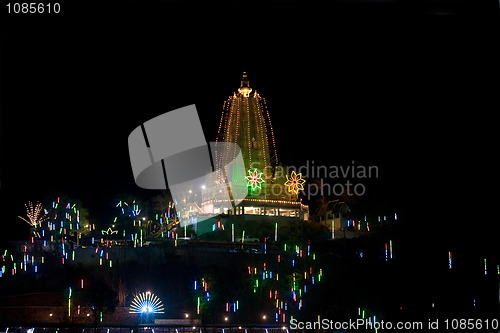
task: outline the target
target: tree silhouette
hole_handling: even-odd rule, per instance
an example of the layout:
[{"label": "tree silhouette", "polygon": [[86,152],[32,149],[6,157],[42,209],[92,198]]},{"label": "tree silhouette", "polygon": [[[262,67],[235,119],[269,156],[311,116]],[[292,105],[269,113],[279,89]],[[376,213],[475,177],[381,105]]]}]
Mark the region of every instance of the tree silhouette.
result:
[{"label": "tree silhouette", "polygon": [[113,313],[118,305],[118,293],[108,284],[104,281],[92,280],[90,284],[85,290],[84,294],[84,298],[92,310],[94,318],[94,322],[95,328],[97,328],[97,324],[101,317],[101,313]]}]

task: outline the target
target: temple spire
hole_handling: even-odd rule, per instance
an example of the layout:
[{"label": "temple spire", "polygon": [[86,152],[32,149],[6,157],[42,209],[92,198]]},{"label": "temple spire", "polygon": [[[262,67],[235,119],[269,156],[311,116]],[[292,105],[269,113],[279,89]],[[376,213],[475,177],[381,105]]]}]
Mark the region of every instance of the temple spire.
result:
[{"label": "temple spire", "polygon": [[243,72],[240,88],[238,90],[239,93],[241,94],[245,97],[249,97],[250,94],[252,90],[253,89],[249,87],[249,80],[248,80],[246,72]]},{"label": "temple spire", "polygon": [[241,83],[240,87],[249,87],[249,83],[246,72],[243,72]]}]

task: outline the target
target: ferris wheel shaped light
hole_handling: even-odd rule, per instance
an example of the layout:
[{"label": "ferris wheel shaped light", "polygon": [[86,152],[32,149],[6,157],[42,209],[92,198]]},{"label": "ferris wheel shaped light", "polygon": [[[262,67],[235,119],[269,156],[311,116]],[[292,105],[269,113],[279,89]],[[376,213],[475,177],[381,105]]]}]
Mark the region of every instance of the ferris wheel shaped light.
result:
[{"label": "ferris wheel shaped light", "polygon": [[164,313],[164,309],[162,301],[156,296],[149,292],[145,292],[147,293],[142,293],[135,296],[131,304],[129,313]]}]

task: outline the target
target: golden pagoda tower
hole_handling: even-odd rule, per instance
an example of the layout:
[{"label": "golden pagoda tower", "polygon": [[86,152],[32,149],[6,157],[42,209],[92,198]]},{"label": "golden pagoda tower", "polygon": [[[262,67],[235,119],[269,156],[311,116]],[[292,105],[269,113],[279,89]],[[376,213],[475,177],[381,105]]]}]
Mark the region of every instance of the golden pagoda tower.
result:
[{"label": "golden pagoda tower", "polygon": [[[237,143],[242,152],[246,169],[256,169],[263,173],[268,177],[272,177],[275,168],[278,162],[274,134],[266,104],[265,99],[250,87],[249,81],[246,72],[244,72],[241,81],[240,88],[230,97],[224,103],[222,115],[218,131],[217,142],[228,142]],[[237,152],[226,150],[222,155],[216,157],[216,165],[224,165],[236,157]]]}]

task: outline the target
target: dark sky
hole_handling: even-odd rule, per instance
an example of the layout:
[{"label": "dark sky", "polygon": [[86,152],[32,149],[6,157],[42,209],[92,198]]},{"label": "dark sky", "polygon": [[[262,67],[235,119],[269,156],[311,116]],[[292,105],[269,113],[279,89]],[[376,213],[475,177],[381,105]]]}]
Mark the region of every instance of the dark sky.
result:
[{"label": "dark sky", "polygon": [[403,212],[416,223],[429,215],[437,230],[448,230],[442,223],[468,225],[471,216],[487,218],[493,199],[486,189],[496,189],[492,158],[495,153],[493,115],[498,109],[498,69],[493,17],[494,2],[470,7],[468,1],[428,2],[428,7],[396,2],[336,2],[329,9],[318,3],[286,2],[255,2],[235,3],[127,2],[102,4],[78,2],[62,3],[63,14],[58,16],[3,16],[1,48],[1,198],[3,227],[15,234],[24,203],[54,193],[66,192],[79,199],[98,217],[106,204],[122,193],[142,193],[135,186],[128,157],[127,137],[132,130],[143,122],[165,112],[190,104],[196,104],[207,140],[215,140],[223,102],[238,87],[241,71],[247,71],[251,85],[266,97],[277,140],[279,159],[287,164],[299,165],[308,159],[324,165],[358,164],[379,166],[379,178],[366,188],[376,204]]}]

